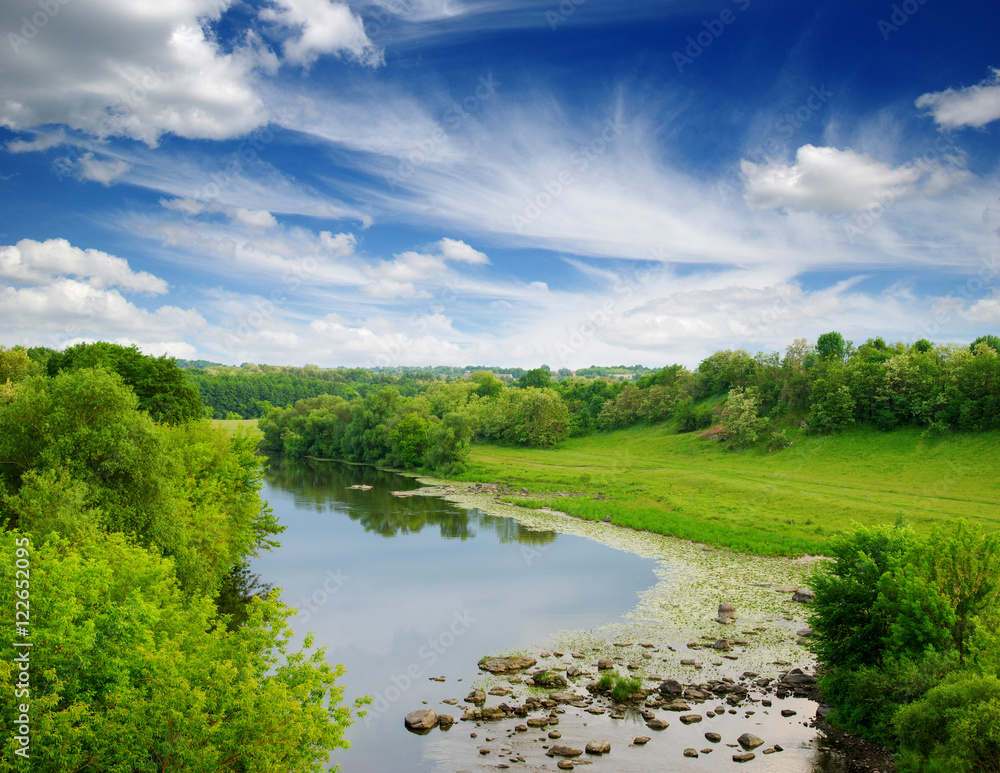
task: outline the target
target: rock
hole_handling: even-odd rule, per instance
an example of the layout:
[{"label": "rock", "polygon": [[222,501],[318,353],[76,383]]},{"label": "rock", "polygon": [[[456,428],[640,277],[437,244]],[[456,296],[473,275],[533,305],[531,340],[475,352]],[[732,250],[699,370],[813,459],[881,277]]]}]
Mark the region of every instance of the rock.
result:
[{"label": "rock", "polygon": [[604,522],[607,523],[611,523],[612,521],[612,519],[610,515],[608,515],[604,518]]},{"label": "rock", "polygon": [[414,496],[414,491],[392,491],[391,494],[396,497],[402,498],[406,498]]},{"label": "rock", "polygon": [[583,750],[574,748],[566,745],[553,745],[546,753],[547,756],[575,757],[584,754]]},{"label": "rock", "polygon": [[555,701],[562,703],[572,703],[583,699],[585,697],[571,692],[558,692],[549,694],[549,699]]},{"label": "rock", "polygon": [[651,729],[658,730],[663,730],[669,727],[669,723],[661,719],[656,718],[646,722],[646,726]]},{"label": "rock", "polygon": [[540,718],[531,718],[527,720],[527,725],[530,727],[546,727],[549,723],[549,717],[542,717]]},{"label": "rock", "polygon": [[444,714],[440,714],[438,717],[438,725],[441,730],[445,731],[451,728],[455,721],[454,717],[450,715]]},{"label": "rock", "polygon": [[372,486],[363,484],[356,484],[349,487],[349,489],[366,491],[372,489]]},{"label": "rock", "polygon": [[690,705],[684,701],[679,699],[676,699],[668,703],[664,704],[661,708],[668,711],[683,712],[690,711]]},{"label": "rock", "polygon": [[585,749],[586,753],[591,754],[598,755],[610,753],[611,749],[611,745],[609,741],[605,740],[601,740],[597,741],[592,741],[587,744]]},{"label": "rock", "polygon": [[794,669],[779,680],[786,685],[816,685],[816,679],[813,675],[806,674],[799,669]]},{"label": "rock", "polygon": [[659,686],[658,691],[663,695],[680,695],[683,691],[683,685],[679,682],[672,679],[668,679]]},{"label": "rock", "polygon": [[568,677],[575,677],[580,675],[583,673],[582,670],[575,665],[570,665],[565,672]]},{"label": "rock", "polygon": [[514,730],[516,731],[514,732],[526,732],[528,729],[526,725],[524,724],[520,724],[515,726]]},{"label": "rock", "polygon": [[820,719],[825,719],[831,711],[831,707],[828,705],[822,704],[817,707],[816,716]]},{"label": "rock", "polygon": [[730,603],[721,603],[718,608],[717,617],[714,619],[721,624],[730,624],[734,622],[738,619],[734,605]]},{"label": "rock", "polygon": [[782,717],[788,717],[795,716],[797,712],[793,710],[789,709],[782,709],[780,713]]},{"label": "rock", "polygon": [[494,674],[502,674],[525,670],[534,666],[538,661],[532,657],[483,657],[478,664],[479,668]]},{"label": "rock", "polygon": [[690,666],[694,666],[698,664],[695,659],[689,659],[685,658],[680,660],[680,665]]},{"label": "rock", "polygon": [[556,740],[561,739],[561,734],[558,730],[549,731],[547,735],[549,739]]},{"label": "rock", "polygon": [[614,668],[614,662],[610,659],[605,659],[598,660],[597,665],[598,670],[609,670]]},{"label": "rock", "polygon": [[718,639],[715,643],[711,645],[712,649],[720,651],[729,651],[731,648],[728,642],[724,639]]},{"label": "rock", "polygon": [[557,762],[557,768],[564,770],[572,770],[576,767],[573,762],[569,760],[564,759]]},{"label": "rock", "polygon": [[737,753],[732,756],[733,761],[740,763],[747,762],[755,759],[755,754],[751,752],[746,752],[744,753]]},{"label": "rock", "polygon": [[759,746],[763,745],[764,741],[752,733],[747,732],[741,735],[737,740],[738,742],[744,749],[751,750]]},{"label": "rock", "polygon": [[548,688],[563,687],[567,685],[567,679],[561,674],[547,671],[543,671],[536,674],[532,675],[532,680],[535,685]]},{"label": "rock", "polygon": [[478,688],[469,693],[465,700],[476,705],[484,704],[486,700],[486,693]]},{"label": "rock", "polygon": [[810,589],[803,588],[796,591],[792,596],[792,602],[808,603],[814,600],[814,593]]},{"label": "rock", "polygon": [[686,748],[683,752],[684,757],[692,758],[696,758],[700,755],[697,750],[693,748]]},{"label": "rock", "polygon": [[649,742],[651,739],[645,736],[639,736],[634,738],[630,745],[642,746]]},{"label": "rock", "polygon": [[721,743],[722,737],[719,733],[713,732],[705,732],[705,738],[711,742],[716,743]]},{"label": "rock", "polygon": [[799,630],[796,632],[798,636],[803,637],[810,637],[814,635],[814,631],[808,627]]},{"label": "rock", "polygon": [[505,696],[509,695],[514,691],[509,686],[499,685],[490,689],[488,695],[499,696]]},{"label": "rock", "polygon": [[688,725],[701,722],[703,718],[700,714],[689,714],[678,717],[683,724]]},{"label": "rock", "polygon": [[409,713],[405,716],[404,721],[406,729],[416,733],[426,732],[432,729],[438,724],[439,716],[433,709],[420,709]]}]

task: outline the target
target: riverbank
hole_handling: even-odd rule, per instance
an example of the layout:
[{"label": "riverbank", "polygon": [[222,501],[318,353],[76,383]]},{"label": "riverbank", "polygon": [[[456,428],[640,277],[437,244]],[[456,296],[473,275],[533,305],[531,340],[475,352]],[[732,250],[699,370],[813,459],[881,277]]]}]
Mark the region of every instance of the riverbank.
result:
[{"label": "riverbank", "polygon": [[902,518],[921,534],[961,517],[988,530],[1000,529],[1000,480],[994,475],[1000,433],[954,433],[930,438],[914,427],[885,433],[864,427],[838,435],[810,436],[797,432],[790,435],[792,445],[776,453],[757,448],[737,453],[698,433],[676,434],[665,424],[570,439],[554,449],[474,445],[463,481],[498,481],[509,485],[500,499],[529,507],[549,507],[587,520],[604,521],[608,516],[615,524],[729,548],[746,554],[799,556],[823,553],[830,535],[849,531],[854,523],[891,524]]},{"label": "riverbank", "polygon": [[[526,671],[510,674],[479,673],[470,686],[482,691],[482,704],[457,696],[449,703],[429,707],[459,720],[447,733],[460,735],[462,743],[450,738],[451,758],[466,760],[457,770],[552,770],[561,757],[547,755],[555,745],[581,750],[592,740],[607,740],[616,753],[563,759],[564,765],[599,761],[603,770],[648,771],[670,761],[686,770],[711,772],[728,769],[735,754],[783,755],[780,762],[769,755],[768,770],[802,773],[889,770],[839,753],[816,728],[817,705],[810,680],[817,663],[805,644],[808,631],[809,605],[792,600],[818,558],[752,556],[689,541],[577,518],[556,510],[515,506],[499,486],[420,477],[414,495],[441,497],[465,508],[514,519],[528,529],[571,534],[657,561],[657,581],[621,619],[591,631],[561,631],[518,653],[482,653],[486,655],[527,655],[538,662]],[[587,688],[608,672],[638,679],[645,697],[619,704]],[[532,676],[542,670],[566,679],[566,685],[553,691],[531,686]],[[546,546],[520,546],[526,566],[545,560]],[[743,732],[759,736],[765,743],[754,751],[738,744]],[[735,622],[718,623],[720,603],[734,606]],[[688,708],[685,714],[674,704],[675,697]],[[678,693],[660,692],[665,683]]]}]

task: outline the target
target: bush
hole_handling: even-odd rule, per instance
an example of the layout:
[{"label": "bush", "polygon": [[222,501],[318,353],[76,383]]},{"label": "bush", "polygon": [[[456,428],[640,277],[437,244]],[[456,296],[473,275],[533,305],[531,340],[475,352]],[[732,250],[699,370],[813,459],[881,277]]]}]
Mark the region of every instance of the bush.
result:
[{"label": "bush", "polygon": [[927,691],[921,699],[898,710],[894,719],[895,732],[900,740],[900,757],[899,770],[904,773],[1000,773],[1000,680],[995,676],[962,672],[950,676],[941,684]]},{"label": "bush", "polygon": [[619,702],[623,702],[627,700],[641,688],[642,682],[639,677],[626,677],[616,673],[610,673],[601,677],[597,684],[597,688],[602,691],[609,691],[612,699]]}]

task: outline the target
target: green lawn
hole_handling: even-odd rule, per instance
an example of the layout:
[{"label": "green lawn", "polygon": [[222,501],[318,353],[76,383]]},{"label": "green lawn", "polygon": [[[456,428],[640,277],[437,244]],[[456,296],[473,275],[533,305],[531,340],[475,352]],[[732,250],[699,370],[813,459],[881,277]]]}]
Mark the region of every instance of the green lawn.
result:
[{"label": "green lawn", "polygon": [[[532,492],[522,498],[531,506],[547,505],[584,518],[603,519],[610,514],[614,523],[716,544],[755,554],[786,554],[823,553],[827,537],[857,524],[893,523],[901,516],[921,533],[960,517],[989,529],[1000,528],[1000,433],[958,434],[926,439],[917,428],[886,433],[861,428],[838,436],[817,437],[795,436],[792,446],[774,454],[761,450],[734,452],[697,434],[676,435],[665,425],[642,427],[566,441],[556,449],[509,448],[486,445],[474,446],[465,480],[509,482]],[[556,497],[555,491],[603,493],[608,499]]]}]

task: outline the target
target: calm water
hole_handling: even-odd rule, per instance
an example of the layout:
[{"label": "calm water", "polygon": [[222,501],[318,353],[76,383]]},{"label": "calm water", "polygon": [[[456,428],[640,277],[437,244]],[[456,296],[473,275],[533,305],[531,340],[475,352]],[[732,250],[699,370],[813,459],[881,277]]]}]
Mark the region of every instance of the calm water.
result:
[{"label": "calm water", "polygon": [[[346,696],[371,695],[375,701],[367,717],[348,730],[353,749],[337,752],[333,759],[347,773],[454,770],[469,750],[452,748],[470,731],[461,722],[450,733],[419,737],[405,731],[402,716],[427,702],[437,709],[442,698],[464,699],[477,672],[476,663],[483,655],[537,643],[556,631],[596,628],[617,620],[636,603],[638,594],[655,583],[654,562],[574,536],[527,530],[512,520],[458,508],[435,497],[393,498],[391,491],[418,487],[414,480],[368,467],[309,461],[273,463],[263,494],[287,529],[280,538],[283,547],[258,559],[252,568],[266,582],[282,588],[282,599],[301,610],[292,623],[300,639],[308,629],[315,632],[317,644],[328,645],[328,660],[346,665]],[[374,486],[370,491],[350,490],[355,483]],[[444,675],[446,682],[430,681]]]}]

